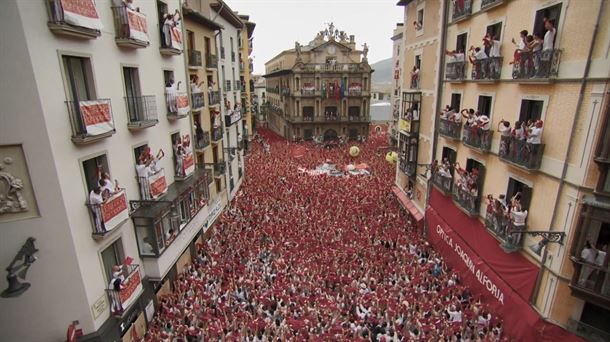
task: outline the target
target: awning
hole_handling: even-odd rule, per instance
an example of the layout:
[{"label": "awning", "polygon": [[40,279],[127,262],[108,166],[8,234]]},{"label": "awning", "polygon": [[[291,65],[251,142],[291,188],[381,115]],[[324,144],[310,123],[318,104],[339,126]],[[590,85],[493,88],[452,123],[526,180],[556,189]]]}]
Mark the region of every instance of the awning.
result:
[{"label": "awning", "polygon": [[403,207],[404,209],[408,211],[415,221],[419,229],[423,228],[423,215],[417,208],[414,204],[401,189],[397,186],[393,186],[392,190]]},{"label": "awning", "polygon": [[519,341],[580,341],[582,340],[560,327],[545,321],[528,303],[538,274],[539,268],[519,253],[506,254],[501,248],[498,241],[490,235],[479,219],[469,217],[456,207],[450,198],[433,189],[430,202],[431,206],[426,211],[426,220],[428,224],[427,239],[442,255],[446,263],[459,273],[462,282],[472,288],[486,300],[493,312],[499,313],[504,320],[504,329],[513,338]]}]

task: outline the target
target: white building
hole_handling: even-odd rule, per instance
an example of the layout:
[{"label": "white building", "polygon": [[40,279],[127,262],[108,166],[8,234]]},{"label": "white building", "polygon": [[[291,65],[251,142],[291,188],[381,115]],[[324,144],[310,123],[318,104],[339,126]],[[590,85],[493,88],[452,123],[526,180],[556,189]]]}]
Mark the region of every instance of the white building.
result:
[{"label": "white building", "polygon": [[240,49],[239,45],[242,29],[246,29],[243,22],[236,13],[221,0],[211,3],[212,13],[212,19],[223,27],[217,37],[217,45],[219,49],[219,83],[224,104],[220,106],[225,120],[224,142],[225,160],[227,164],[227,170],[225,174],[229,201],[234,197],[242,183],[244,173],[243,144],[243,139],[247,139],[247,132],[243,131],[246,124],[240,108],[241,98],[240,70],[239,55]]},{"label": "white building", "polygon": [[[152,312],[154,295],[169,291],[171,281],[189,261],[194,244],[212,224],[226,203],[226,193],[209,199],[210,175],[193,163],[190,141],[192,126],[187,89],[185,59],[180,41],[184,29],[178,24],[173,28],[159,18],[165,13],[175,14],[180,8],[180,0],[147,1],[135,0],[134,10],[116,7],[111,0],[6,0],[0,13],[0,39],[2,43],[0,137],[0,263],[8,266],[28,237],[34,237],[38,258],[29,269],[26,279],[32,285],[25,291],[15,280],[4,294],[15,298],[1,298],[0,341],[50,341],[65,340],[67,327],[75,320],[85,336],[79,340],[115,341],[136,331],[140,337],[145,331],[145,322]],[[120,190],[101,204],[91,205],[101,195],[92,195],[101,172],[109,173],[111,183],[117,180]],[[136,169],[138,157],[151,161],[150,154],[160,156],[159,162]],[[236,128],[226,126],[228,146],[237,146]],[[222,62],[230,81],[232,69],[238,63]],[[228,47],[230,38],[238,36],[232,28],[223,37]],[[124,278],[122,290],[112,290],[121,274]],[[172,80],[179,86],[166,92],[166,84]],[[239,92],[230,92],[229,99],[239,98]],[[2,290],[10,285],[3,279]],[[108,193],[117,189],[110,183]],[[124,265],[118,270],[113,270],[114,265]],[[232,175],[239,173],[234,165]]]},{"label": "white building", "polygon": [[398,121],[399,117],[401,86],[402,64],[402,59],[400,53],[403,40],[403,32],[404,30],[403,23],[397,23],[392,35],[391,39],[393,42],[392,63],[393,69],[393,78],[394,82],[392,87],[392,91],[390,101],[392,105],[392,112],[393,122],[390,128],[390,142],[396,146],[398,142]]}]

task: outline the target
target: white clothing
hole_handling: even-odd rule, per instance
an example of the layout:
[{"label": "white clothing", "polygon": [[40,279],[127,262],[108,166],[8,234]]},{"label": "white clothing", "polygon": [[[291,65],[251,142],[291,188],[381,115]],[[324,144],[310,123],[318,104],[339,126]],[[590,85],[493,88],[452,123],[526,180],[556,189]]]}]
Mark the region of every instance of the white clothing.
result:
[{"label": "white clothing", "polygon": [[527,139],[527,142],[533,144],[541,144],[541,136],[543,128],[533,127]]},{"label": "white clothing", "polygon": [[489,57],[499,57],[501,56],[500,51],[501,46],[501,42],[497,40],[493,40],[491,41]]},{"label": "white clothing", "polygon": [[597,252],[597,255],[595,259],[595,264],[599,266],[603,266],[606,256],[606,252],[600,250],[600,251]]},{"label": "white clothing", "polygon": [[136,166],[136,170],[138,177],[143,178],[147,178],[149,174],[149,167],[144,164],[139,164],[137,165]]},{"label": "white clothing", "polygon": [[103,187],[101,187],[101,192],[103,193],[106,191],[108,191],[111,195],[115,193],[114,188],[111,181],[105,178]]},{"label": "white clothing", "polygon": [[460,62],[465,60],[464,54],[462,53],[455,53],[455,54],[451,56],[451,58],[450,62]]},{"label": "white clothing", "polygon": [[519,48],[517,49],[523,50],[525,48],[526,44],[524,38],[521,38],[518,43],[517,47]]},{"label": "white clothing", "polygon": [[89,195],[89,204],[96,205],[102,204],[103,203],[103,199],[101,193],[99,194],[97,194],[92,190]]},{"label": "white clothing", "polygon": [[482,49],[477,52],[474,53],[474,58],[478,60],[480,60],[487,59],[488,57],[484,50]]},{"label": "white clothing", "polygon": [[499,127],[499,131],[501,135],[501,136],[505,137],[509,137],[511,134],[511,127],[505,127],[504,125],[500,125]]},{"label": "white clothing", "polygon": [[543,46],[543,50],[552,50],[554,46],[554,42],[556,33],[556,29],[552,28],[545,33],[544,37]]},{"label": "white clothing", "polygon": [[511,212],[511,214],[513,221],[514,226],[516,226],[520,227],[525,225],[525,221],[527,217],[528,213],[527,209],[522,211],[515,211]]},{"label": "white clothing", "polygon": [[595,252],[591,249],[586,247],[582,250],[581,254],[581,258],[590,263],[594,263],[596,258]]}]

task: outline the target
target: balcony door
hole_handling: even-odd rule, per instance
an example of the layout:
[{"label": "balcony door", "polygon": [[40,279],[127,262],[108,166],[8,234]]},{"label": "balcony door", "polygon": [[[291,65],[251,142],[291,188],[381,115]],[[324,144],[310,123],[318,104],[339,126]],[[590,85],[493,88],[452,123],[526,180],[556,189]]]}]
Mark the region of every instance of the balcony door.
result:
[{"label": "balcony door", "polygon": [[454,171],[454,165],[456,161],[457,156],[457,152],[454,150],[448,147],[443,147],[442,154],[442,160],[441,162],[445,160],[445,159],[449,161],[450,165],[450,172],[453,177]]},{"label": "balcony door", "polygon": [[139,78],[138,69],[133,67],[123,67],[123,74],[125,89],[125,93],[128,112],[130,122],[135,122],[143,120],[143,111],[141,97],[140,85]]},{"label": "balcony door", "polygon": [[66,81],[69,94],[69,100],[74,102],[70,105],[76,115],[72,118],[81,130],[85,131],[85,126],[80,113],[80,108],[78,104],[81,101],[91,100],[95,99],[95,95],[93,89],[92,77],[89,59],[80,57],[68,56],[62,56]]},{"label": "balcony door", "polygon": [[516,195],[520,193],[521,197],[520,202],[521,202],[521,206],[523,210],[528,210],[531,199],[532,193],[532,188],[525,184],[513,178],[509,178],[509,181],[506,195],[506,199],[507,203]]},{"label": "balcony door", "polygon": [[531,121],[533,122],[541,119],[544,102],[536,100],[522,100],[521,105],[519,119],[520,122],[524,122]]},{"label": "balcony door", "polygon": [[87,194],[89,194],[94,188],[99,186],[99,181],[101,178],[103,172],[109,173],[108,161],[106,155],[101,155],[96,157],[86,160],[82,162],[83,172],[85,177],[85,181],[87,186]]},{"label": "balcony door", "polygon": [[122,264],[125,258],[121,239],[119,238],[109,246],[101,252],[102,259],[107,281],[109,282],[113,277],[113,266]]}]

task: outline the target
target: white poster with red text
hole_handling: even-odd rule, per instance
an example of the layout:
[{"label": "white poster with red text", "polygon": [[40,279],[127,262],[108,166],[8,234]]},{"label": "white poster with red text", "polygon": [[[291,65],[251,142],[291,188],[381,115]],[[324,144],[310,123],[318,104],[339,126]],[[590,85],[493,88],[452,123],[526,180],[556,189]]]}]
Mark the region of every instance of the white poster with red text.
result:
[{"label": "white poster with red text", "polygon": [[146,16],[139,12],[126,8],[127,12],[127,16],[129,25],[129,33],[131,38],[141,41],[147,42],[149,41],[147,25]]},{"label": "white poster with red text", "polygon": [[151,195],[152,199],[156,199],[166,193],[168,188],[163,168],[161,170],[154,174],[148,177],[150,195]]},{"label": "white poster with red text", "polygon": [[186,177],[190,175],[194,172],[195,168],[194,158],[193,153],[189,153],[184,155],[183,160],[183,164],[182,164],[184,176]]},{"label": "white poster with red text", "polygon": [[105,229],[109,231],[115,228],[122,222],[129,218],[129,214],[126,196],[124,191],[120,191],[106,200],[101,206],[102,217],[104,224]]},{"label": "white poster with red text", "polygon": [[100,135],[114,130],[114,124],[111,112],[110,100],[92,100],[90,101],[80,101],[79,106],[80,114],[87,134],[92,135]]},{"label": "white poster with red text", "polygon": [[63,18],[66,23],[73,25],[96,30],[101,30],[103,27],[95,6],[94,0],[61,0],[61,5],[63,12]]},{"label": "white poster with red text", "polygon": [[176,97],[176,103],[178,114],[179,115],[188,115],[190,110],[189,102],[188,97],[186,94],[177,94]]}]

